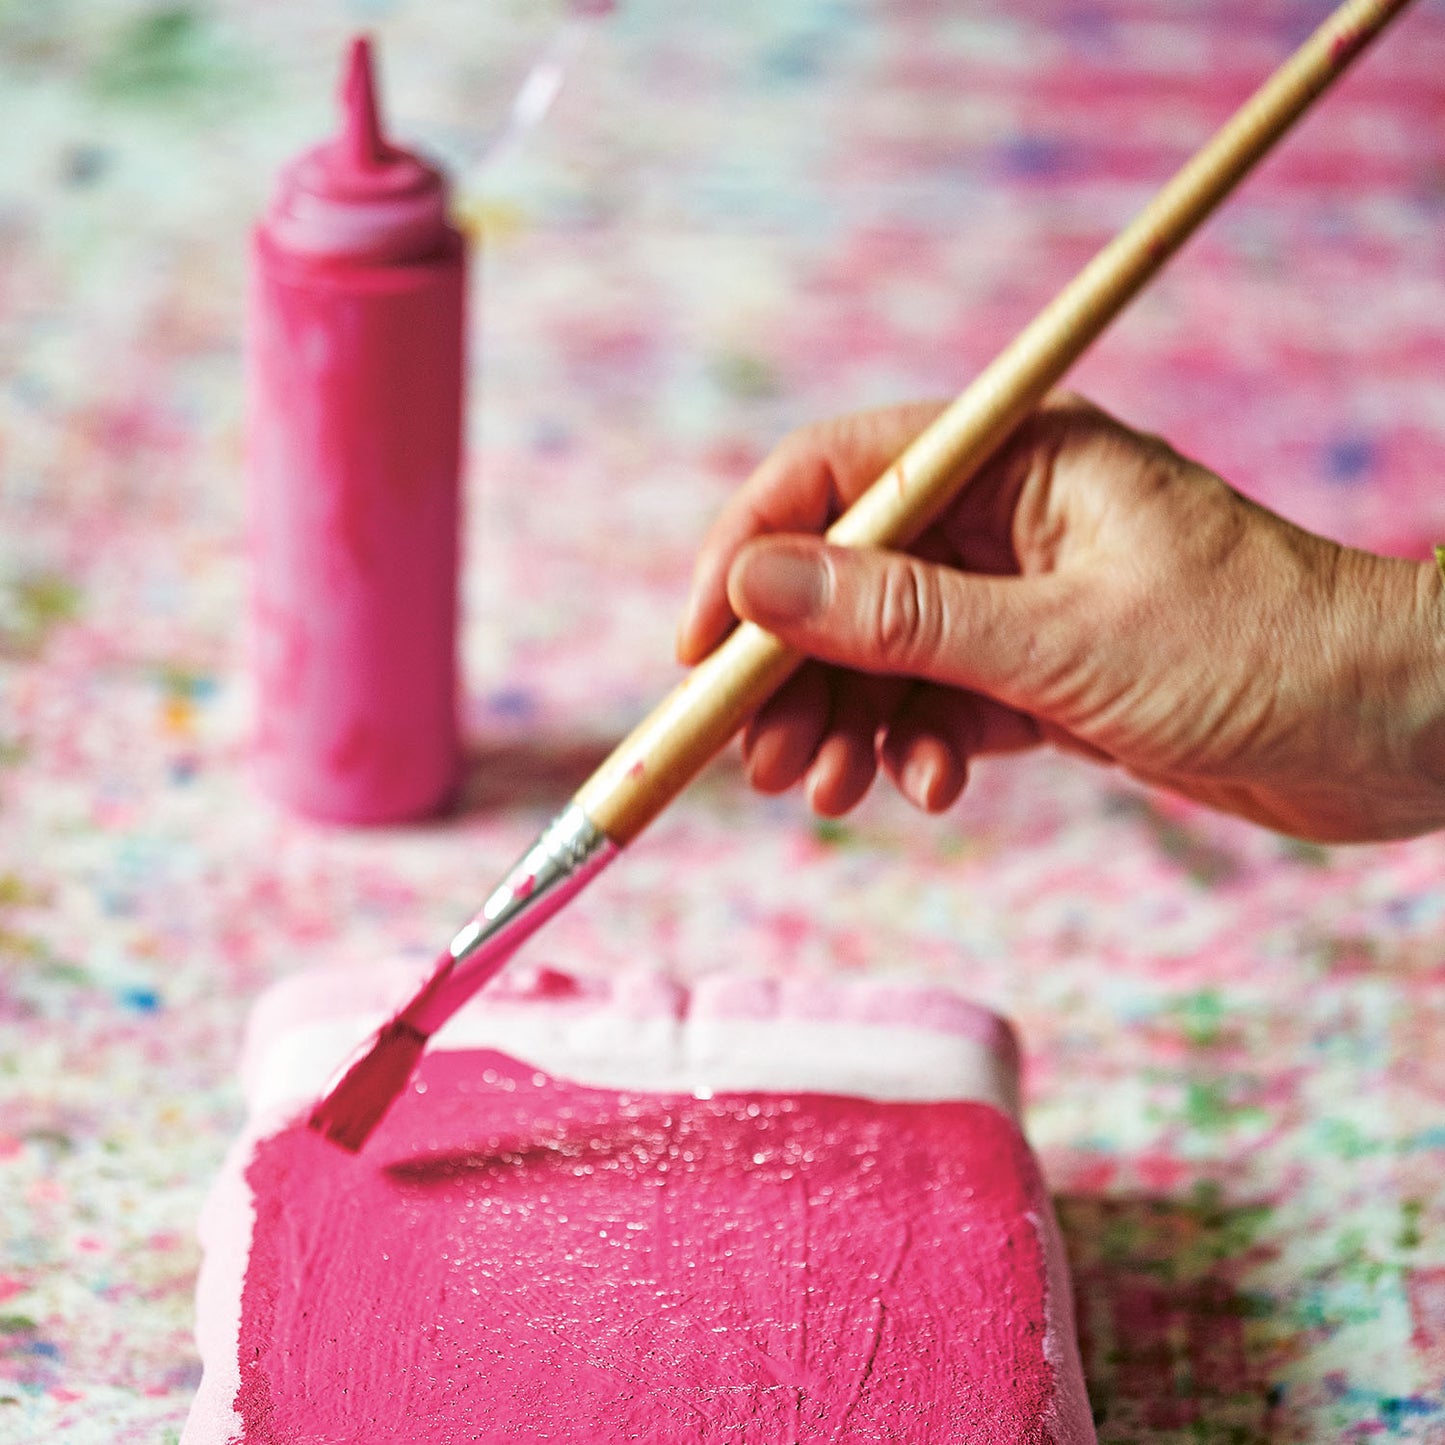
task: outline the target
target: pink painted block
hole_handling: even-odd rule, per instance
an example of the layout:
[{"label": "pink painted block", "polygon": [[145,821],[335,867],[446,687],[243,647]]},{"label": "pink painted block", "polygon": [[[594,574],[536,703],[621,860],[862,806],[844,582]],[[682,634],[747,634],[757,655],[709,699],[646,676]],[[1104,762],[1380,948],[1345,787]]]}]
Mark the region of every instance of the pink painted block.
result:
[{"label": "pink painted block", "polygon": [[[274,990],[257,1009],[244,1067],[251,1118],[206,1206],[197,1328],[206,1370],[182,1445],[244,1442],[437,1440],[1042,1442],[1092,1441],[1063,1252],[1046,1192],[1016,1118],[1017,1056],[1006,1024],[955,995],[828,983],[826,1008],[758,1011],[762,993],[744,978],[711,979],[687,995],[652,974],[609,983],[521,973],[467,1007],[437,1040],[411,1087],[358,1158],[327,1145],[294,1121],[332,1064],[382,1016],[413,970],[399,964],[364,974],[365,1012],[350,1012],[327,974],[304,975]],[[868,1000],[887,1001],[876,1024]]]}]

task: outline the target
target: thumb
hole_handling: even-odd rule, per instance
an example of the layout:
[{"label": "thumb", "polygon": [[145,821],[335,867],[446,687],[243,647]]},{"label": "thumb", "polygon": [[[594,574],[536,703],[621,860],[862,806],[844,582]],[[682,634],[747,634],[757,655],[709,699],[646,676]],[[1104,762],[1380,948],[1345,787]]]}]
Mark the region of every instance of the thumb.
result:
[{"label": "thumb", "polygon": [[794,536],[757,539],[741,550],[728,573],[728,599],[737,614],[773,633],[789,647],[825,662],[863,672],[904,675],[983,693],[1025,712],[1049,712],[1043,690],[1073,671],[1080,658],[1071,650],[1081,641],[1074,609],[1067,607],[1057,575],[1028,579],[972,574],[885,550],[832,546],[816,538]]}]

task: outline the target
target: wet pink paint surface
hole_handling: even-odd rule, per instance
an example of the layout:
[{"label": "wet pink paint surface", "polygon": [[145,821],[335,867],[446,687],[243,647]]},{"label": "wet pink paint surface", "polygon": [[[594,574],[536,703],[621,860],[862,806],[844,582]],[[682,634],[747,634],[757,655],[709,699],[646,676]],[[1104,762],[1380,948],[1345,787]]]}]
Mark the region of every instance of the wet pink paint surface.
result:
[{"label": "wet pink paint surface", "polygon": [[360,1160],[329,1147],[298,1126],[262,1142],[246,1175],[258,1201],[255,1237],[241,1305],[239,1409],[247,1441],[392,1441],[404,1419],[408,1441],[657,1440],[1042,1442],[1055,1376],[1044,1355],[1046,1265],[1033,1218],[1042,1201],[1038,1175],[1016,1126],[988,1104],[884,1104],[824,1095],[631,1096],[561,1083],[499,1054],[478,1051],[428,1056],[419,1075],[425,1091],[407,1093]]}]

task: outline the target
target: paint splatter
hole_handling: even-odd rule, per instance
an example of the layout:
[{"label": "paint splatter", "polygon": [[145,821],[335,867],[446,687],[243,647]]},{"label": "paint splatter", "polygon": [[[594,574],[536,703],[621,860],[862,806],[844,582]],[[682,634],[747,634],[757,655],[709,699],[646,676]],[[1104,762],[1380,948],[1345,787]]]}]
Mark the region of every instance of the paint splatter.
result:
[{"label": "paint splatter", "polygon": [[7,655],[19,658],[35,657],[40,653],[53,630],[78,615],[81,603],[81,591],[70,578],[57,572],[42,572],[19,578],[8,585],[0,580],[0,659]]}]

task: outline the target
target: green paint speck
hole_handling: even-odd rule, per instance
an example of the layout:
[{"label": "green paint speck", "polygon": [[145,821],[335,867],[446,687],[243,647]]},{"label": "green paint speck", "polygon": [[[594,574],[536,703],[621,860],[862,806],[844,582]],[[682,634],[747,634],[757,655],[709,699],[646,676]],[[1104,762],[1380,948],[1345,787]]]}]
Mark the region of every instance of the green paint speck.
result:
[{"label": "green paint speck", "polygon": [[1217,845],[1191,827],[1166,815],[1150,799],[1117,793],[1109,799],[1106,806],[1109,812],[1139,820],[1157,851],[1186,874],[1193,883],[1203,888],[1222,886],[1235,880],[1243,872],[1241,861],[1225,849]]},{"label": "green paint speck", "polygon": [[[1244,1255],[1254,1246],[1271,1219],[1272,1206],[1261,1203],[1229,1204],[1218,1181],[1204,1180],[1197,1185],[1192,1193],[1191,1212],[1201,1234],[1197,1242],[1199,1257],[1196,1267],[1210,1268],[1222,1261]],[[1252,1316],[1258,1305],[1258,1300],[1245,1308],[1246,1315]]]},{"label": "green paint speck", "polygon": [[1186,1083],[1184,1112],[1190,1127],[1205,1131],[1226,1128],[1238,1111],[1230,1104],[1225,1086],[1217,1080],[1196,1080]]},{"label": "green paint speck", "polygon": [[80,608],[80,592],[68,579],[58,573],[44,572],[30,575],[0,587],[0,654],[25,657],[37,656],[50,632],[56,626],[76,616]]},{"label": "green paint speck", "polygon": [[214,680],[210,675],[182,665],[173,663],[164,663],[157,670],[157,682],[162,691],[171,697],[188,700],[195,700],[203,696],[214,687]]},{"label": "green paint speck", "polygon": [[57,574],[41,574],[19,585],[17,592],[20,603],[38,624],[47,625],[67,620],[78,611],[79,592],[66,578]]},{"label": "green paint speck", "polygon": [[38,1330],[39,1326],[32,1318],[22,1314],[6,1314],[0,1316],[0,1333],[9,1333],[32,1332]]},{"label": "green paint speck", "polygon": [[41,961],[45,955],[45,950],[40,940],[17,931],[0,926],[0,961],[20,962],[31,964]]},{"label": "green paint speck", "polygon": [[1363,1228],[1352,1227],[1341,1233],[1336,1258],[1336,1269],[1341,1276],[1373,1288],[1389,1273],[1390,1267],[1370,1251],[1370,1237]]},{"label": "green paint speck", "polygon": [[748,354],[728,354],[714,359],[711,368],[713,378],[722,391],[744,400],[757,400],[775,395],[778,390],[777,378],[771,366],[764,359]]},{"label": "green paint speck", "polygon": [[42,902],[42,896],[38,891],[31,888],[16,872],[0,873],[0,907],[15,907]]},{"label": "green paint speck", "polygon": [[1379,1151],[1380,1145],[1376,1140],[1370,1138],[1354,1123],[1344,1120],[1325,1118],[1317,1126],[1326,1150],[1349,1160],[1354,1160]]},{"label": "green paint speck", "polygon": [[1401,1205],[1401,1227],[1396,1240],[1397,1247],[1404,1249],[1415,1249],[1421,1244],[1420,1222],[1423,1209],[1423,1201],[1416,1199],[1405,1199]]},{"label": "green paint speck", "polygon": [[37,1128],[26,1132],[23,1137],[27,1143],[46,1146],[58,1153],[68,1154],[72,1152],[74,1147],[72,1139],[62,1131],[48,1128]]},{"label": "green paint speck", "polygon": [[1225,1011],[1219,992],[1212,990],[1206,990],[1181,998],[1174,1007],[1181,1031],[1189,1042],[1198,1047],[1209,1047],[1220,1042]]},{"label": "green paint speck", "polygon": [[1329,849],[1317,843],[1305,840],[1283,837],[1280,841],[1281,852],[1287,859],[1307,867],[1318,868],[1327,866],[1332,856]]},{"label": "green paint speck", "polygon": [[196,12],[184,5],[162,6],[131,19],[119,32],[109,53],[100,61],[94,72],[94,83],[102,93],[121,98],[164,99],[196,87],[204,80],[207,67],[203,26]]}]

